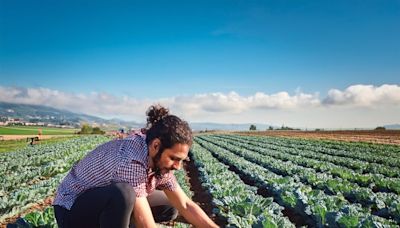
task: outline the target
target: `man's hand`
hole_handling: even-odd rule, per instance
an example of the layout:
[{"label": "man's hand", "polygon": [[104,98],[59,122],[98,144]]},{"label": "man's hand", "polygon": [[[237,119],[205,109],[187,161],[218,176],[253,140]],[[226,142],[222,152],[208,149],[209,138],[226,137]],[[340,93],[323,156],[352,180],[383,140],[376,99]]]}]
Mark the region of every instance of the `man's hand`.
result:
[{"label": "man's hand", "polygon": [[185,219],[196,227],[218,227],[207,215],[197,204],[187,197],[178,184],[176,191],[164,190],[164,191],[172,205],[176,208]]},{"label": "man's hand", "polygon": [[[140,228],[142,227],[149,228],[147,227],[152,228],[157,227],[148,202],[146,197],[136,197],[134,208],[133,217],[131,219],[131,223],[134,223],[136,227]],[[134,220],[133,222],[132,220],[133,218]]]}]

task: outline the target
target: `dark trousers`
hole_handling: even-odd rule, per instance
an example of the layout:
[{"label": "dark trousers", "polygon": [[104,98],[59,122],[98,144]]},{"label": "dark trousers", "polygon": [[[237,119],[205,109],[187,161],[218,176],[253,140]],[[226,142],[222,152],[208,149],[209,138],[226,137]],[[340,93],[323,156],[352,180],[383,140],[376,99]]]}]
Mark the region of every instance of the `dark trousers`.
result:
[{"label": "dark trousers", "polygon": [[[108,186],[90,189],[86,191],[77,198],[70,211],[60,206],[56,205],[54,207],[57,223],[60,228],[74,228],[109,227],[118,228],[116,227],[126,228],[129,226],[135,200],[135,193],[132,187],[126,183],[115,183]],[[169,221],[175,219],[178,213],[176,209],[170,205],[164,192],[156,190],[155,192],[148,196],[148,199],[154,218],[156,222]]]}]

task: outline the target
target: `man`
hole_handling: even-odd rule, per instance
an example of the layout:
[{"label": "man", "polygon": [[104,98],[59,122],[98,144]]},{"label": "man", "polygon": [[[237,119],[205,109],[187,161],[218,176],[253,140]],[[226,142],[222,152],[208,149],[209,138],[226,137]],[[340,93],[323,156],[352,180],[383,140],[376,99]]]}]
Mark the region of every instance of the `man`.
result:
[{"label": "man", "polygon": [[128,227],[131,223],[138,227],[156,227],[155,222],[168,221],[176,218],[178,211],[189,222],[197,227],[218,227],[205,213],[201,208],[185,195],[173,175],[173,171],[181,168],[183,160],[187,158],[192,141],[192,133],[187,123],[174,115],[170,115],[168,110],[160,106],[151,106],[146,113],[148,130],[143,134],[135,134],[124,139],[111,141],[100,146],[90,152],[87,156],[74,166],[60,185],[54,202],[55,214],[59,227]]}]

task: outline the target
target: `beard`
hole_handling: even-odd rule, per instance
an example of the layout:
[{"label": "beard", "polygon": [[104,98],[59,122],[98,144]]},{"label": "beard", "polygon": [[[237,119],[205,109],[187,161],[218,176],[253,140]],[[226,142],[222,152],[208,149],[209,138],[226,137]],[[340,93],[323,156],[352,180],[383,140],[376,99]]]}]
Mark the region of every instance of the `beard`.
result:
[{"label": "beard", "polygon": [[160,168],[160,166],[159,161],[160,163],[161,156],[164,150],[163,146],[161,145],[155,157],[153,158],[152,158],[154,166],[155,166],[154,168],[155,176],[159,178],[164,174],[163,170],[164,172],[164,169],[166,174],[169,170],[169,169],[164,168]]}]

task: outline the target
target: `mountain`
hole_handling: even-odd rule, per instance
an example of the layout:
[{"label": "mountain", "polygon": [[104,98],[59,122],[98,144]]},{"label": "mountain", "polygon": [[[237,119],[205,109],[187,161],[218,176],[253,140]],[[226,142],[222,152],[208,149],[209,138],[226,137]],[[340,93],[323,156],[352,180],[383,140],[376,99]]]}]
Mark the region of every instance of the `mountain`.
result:
[{"label": "mountain", "polygon": [[383,126],[387,129],[398,130],[400,129],[400,124],[392,124],[390,125],[385,125]]},{"label": "mountain", "polygon": [[27,122],[38,123],[38,122],[42,123],[58,125],[68,125],[77,127],[82,123],[96,124],[108,128],[121,128],[119,127],[135,128],[142,127],[143,124],[115,119],[107,120],[99,117],[83,114],[76,113],[65,110],[58,109],[46,106],[38,105],[16,104],[12,103],[0,102],[0,117],[5,117],[16,118],[21,119]]},{"label": "mountain", "polygon": [[[58,109],[46,106],[38,105],[16,104],[12,103],[0,102],[0,117],[6,117],[22,119],[26,122],[51,124],[58,125],[67,125],[77,127],[83,123],[95,124],[107,129],[132,128],[141,128],[145,126],[145,123],[141,123],[130,121],[126,121],[118,119],[104,119],[99,117],[83,114],[75,113],[70,111]],[[189,123],[193,131],[217,130],[232,131],[244,131],[249,130],[250,125],[254,124],[258,130],[265,130],[271,125],[254,123],[238,124],[228,124],[200,122]]]}]

